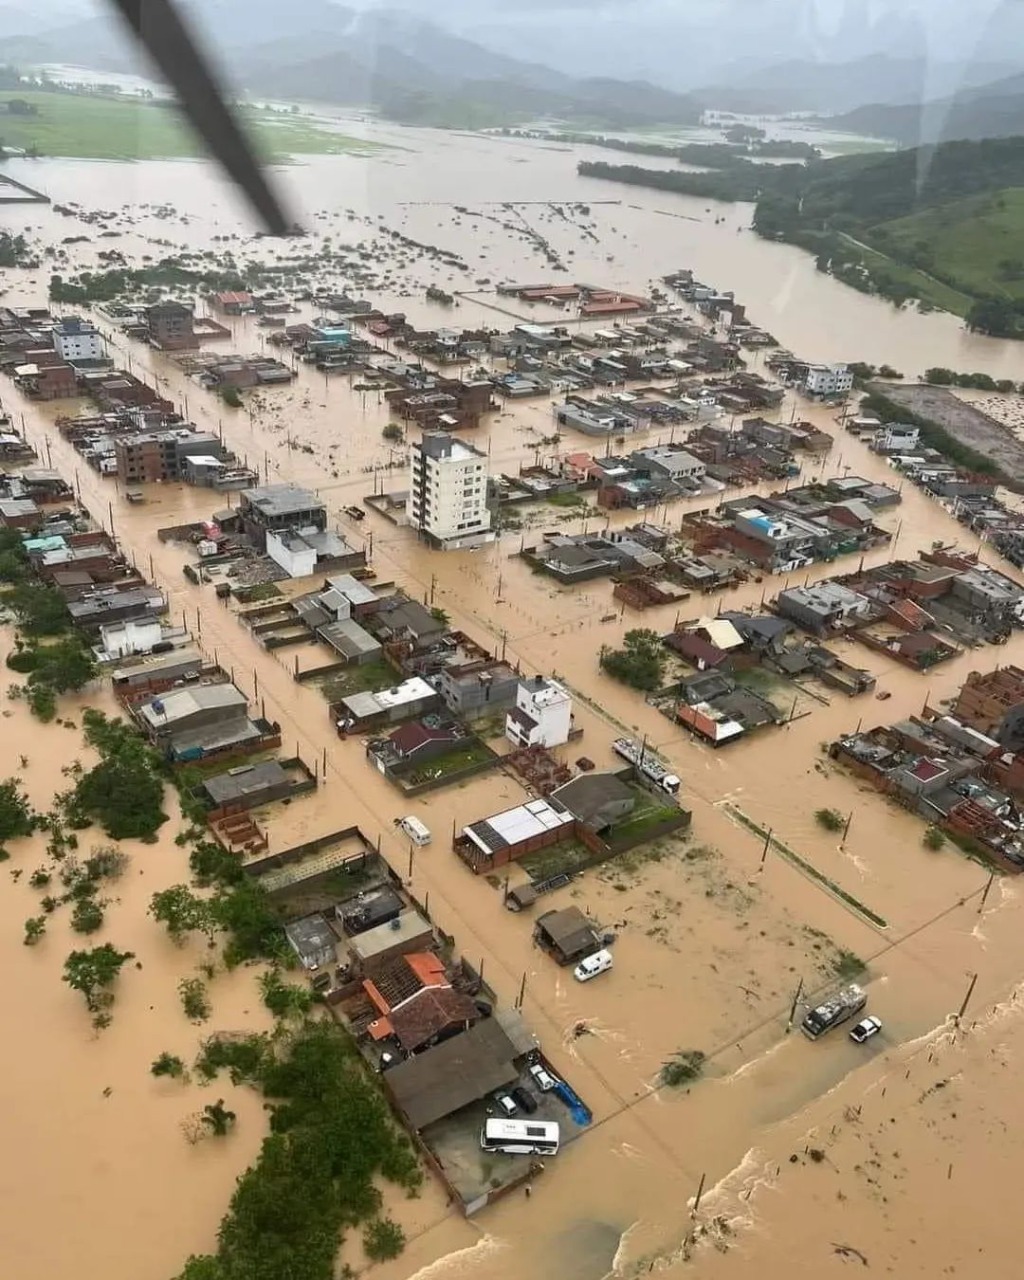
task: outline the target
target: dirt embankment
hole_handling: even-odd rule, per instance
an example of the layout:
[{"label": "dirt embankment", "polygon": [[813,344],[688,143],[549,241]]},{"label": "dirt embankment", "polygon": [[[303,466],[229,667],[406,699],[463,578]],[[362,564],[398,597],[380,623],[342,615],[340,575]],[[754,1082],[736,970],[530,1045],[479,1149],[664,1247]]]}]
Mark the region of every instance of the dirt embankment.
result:
[{"label": "dirt embankment", "polygon": [[[984,456],[998,467],[1008,486],[1018,492],[1024,492],[1024,444],[1014,436],[1009,427],[944,388],[925,385],[899,386],[887,383],[872,386],[870,390],[878,393],[917,416],[933,423],[959,444]],[[940,442],[933,447],[942,448]]]}]

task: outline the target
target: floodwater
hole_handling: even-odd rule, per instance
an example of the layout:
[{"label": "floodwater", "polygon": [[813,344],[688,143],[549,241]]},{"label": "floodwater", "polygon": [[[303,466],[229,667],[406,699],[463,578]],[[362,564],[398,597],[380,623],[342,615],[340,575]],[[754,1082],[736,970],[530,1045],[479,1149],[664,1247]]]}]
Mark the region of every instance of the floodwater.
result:
[{"label": "floodwater", "polygon": [[[997,1098],[1020,1034],[1016,1004],[985,1021],[1019,982],[1020,886],[1000,880],[979,913],[985,872],[953,850],[923,850],[920,824],[829,765],[820,746],[858,723],[888,722],[950,697],[970,670],[1024,659],[1024,639],[962,656],[923,677],[855,648],[891,701],[800,698],[791,724],[717,754],[697,745],[636,695],[599,675],[596,651],[632,626],[671,627],[676,605],[601,622],[613,610],[609,583],[566,589],[525,569],[518,532],[477,553],[432,554],[373,512],[356,526],[340,510],[378,487],[402,488],[401,453],[382,444],[383,405],[302,365],[292,387],[262,391],[244,411],[227,410],[166,359],[115,338],[117,353],[271,479],[316,487],[347,537],[370,540],[376,575],[445,608],[454,624],[533,672],[559,673],[575,691],[582,752],[604,766],[618,732],[646,733],[682,778],[694,834],[660,858],[590,872],[565,894],[618,934],[615,971],[581,987],[530,946],[530,920],[504,912],[496,887],[471,876],[446,847],[450,829],[523,799],[523,789],[502,774],[415,802],[436,841],[412,856],[391,823],[408,806],[366,763],[360,741],[338,742],[320,694],[291,680],[290,657],[265,653],[213,594],[183,578],[184,549],[156,541],[155,529],[206,516],[224,499],[207,491],[153,485],[139,507],[90,470],[52,428],[57,409],[5,397],[40,452],[79,486],[83,502],[170,596],[173,612],[282,726],[283,738],[310,762],[328,754],[327,786],[271,818],[271,846],[286,847],[313,829],[357,823],[429,899],[431,914],[508,1003],[526,976],[524,1015],[551,1059],[594,1110],[595,1124],[549,1163],[531,1198],[512,1197],[470,1223],[453,1214],[433,1183],[418,1201],[390,1203],[410,1242],[380,1278],[499,1277],[722,1274],[753,1262],[769,1277],[820,1273],[830,1241],[857,1248],[902,1275],[946,1266],[943,1232],[912,1231],[934,1186],[936,1133],[894,1086],[955,1072],[965,1100],[939,1127],[950,1161],[998,1199],[1008,1180],[978,1134],[1017,1114]],[[17,1118],[36,1176],[9,1169],[1,1214],[13,1224],[20,1275],[65,1280],[84,1258],[103,1258],[112,1280],[165,1280],[190,1252],[209,1248],[234,1177],[254,1154],[262,1123],[253,1100],[238,1099],[239,1130],[223,1148],[187,1146],[176,1124],[197,1102],[147,1075],[150,1060],[198,1039],[179,1010],[174,984],[198,959],[172,949],[143,911],[152,889],[185,878],[172,830],[155,846],[138,848],[111,915],[110,939],[139,953],[143,972],[124,971],[114,1026],[97,1038],[57,975],[67,948],[57,926],[35,951],[19,943],[32,892],[22,879],[1,898],[15,1025],[34,1051],[5,1057],[0,1083],[22,1102]],[[512,220],[490,201],[584,201],[592,213],[562,219],[541,203],[518,208],[570,264],[570,275],[639,291],[667,270],[684,265],[744,298],[753,318],[802,355],[887,361],[910,373],[935,363],[1013,373],[1019,350],[965,334],[953,318],[897,313],[818,274],[806,254],[759,241],[743,228],[749,209],[706,210],[698,202],[578,180],[566,150],[506,140],[380,128],[372,134],[397,148],[371,160],[319,159],[278,173],[315,234],[366,241],[373,271],[389,270],[376,221],[461,254],[483,278],[546,281],[551,270],[520,234],[452,206]],[[90,265],[110,245],[138,257],[207,246],[270,257],[277,248],[248,240],[237,201],[200,164],[109,165],[50,161],[31,166],[29,181],[87,210],[173,203],[175,218],[131,208],[110,222],[123,237],[69,247],[74,261]],[[842,1034],[815,1045],[784,1031],[798,981],[811,991],[827,984],[841,948],[869,962],[870,1006],[887,1024],[875,1044],[858,1050]],[[473,288],[463,273],[414,256],[392,271],[391,290],[352,288],[424,322],[506,324],[490,294],[449,311],[421,300],[426,282]],[[56,764],[81,752],[76,733],[27,726],[17,705],[0,742],[6,774],[28,741],[27,783],[41,805],[60,783]],[[548,402],[533,402],[498,413],[477,433],[495,472],[530,462],[553,426]],[[775,834],[888,922],[874,928],[777,855],[761,866],[761,841],[730,817],[726,802]],[[943,509],[909,486],[889,520],[900,556],[963,533]],[[798,407],[838,437],[822,470],[892,480],[892,471],[821,411]],[[251,970],[213,980],[214,1027],[233,1029],[259,1016]],[[708,1054],[707,1079],[688,1091],[654,1089],[661,1062],[684,1048]],[[904,1172],[888,1206],[856,1167],[885,1124],[885,1150]],[[972,974],[979,975],[965,1021],[982,1023],[964,1042],[936,1050],[929,1040],[960,1005]],[[32,235],[96,235],[90,225],[31,207]],[[735,1226],[683,1248],[694,1227],[688,1205],[705,1177],[698,1227],[721,1215]],[[42,301],[48,267],[36,278],[7,272],[8,301]],[[825,805],[853,815],[845,845],[816,826],[812,813]],[[1000,1236],[987,1236],[984,1275],[1011,1275]],[[756,605],[764,586],[752,583],[706,605]],[[258,350],[263,331],[234,320],[235,350]],[[576,513],[550,509],[537,527],[583,528]],[[826,1148],[827,1161],[788,1164],[806,1144]],[[31,871],[39,851],[19,845],[9,866]],[[54,1179],[60,1183],[61,1233],[52,1232]],[[359,1244],[349,1241],[342,1257],[361,1268]],[[901,1098],[890,1125],[882,1089]],[[844,1108],[864,1103],[859,1124],[844,1121]],[[563,447],[592,448],[570,432]],[[809,1223],[807,1199],[823,1208]]]}]

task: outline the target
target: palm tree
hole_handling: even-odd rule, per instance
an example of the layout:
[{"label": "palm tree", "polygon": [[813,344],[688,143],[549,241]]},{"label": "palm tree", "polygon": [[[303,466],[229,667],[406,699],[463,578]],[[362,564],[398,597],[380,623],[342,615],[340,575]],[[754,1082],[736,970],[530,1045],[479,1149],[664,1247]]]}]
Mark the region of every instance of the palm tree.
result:
[{"label": "palm tree", "polygon": [[218,1099],[215,1104],[209,1104],[204,1107],[202,1117],[202,1122],[209,1126],[211,1133],[215,1136],[225,1136],[236,1119],[235,1113],[225,1108],[223,1099]]}]

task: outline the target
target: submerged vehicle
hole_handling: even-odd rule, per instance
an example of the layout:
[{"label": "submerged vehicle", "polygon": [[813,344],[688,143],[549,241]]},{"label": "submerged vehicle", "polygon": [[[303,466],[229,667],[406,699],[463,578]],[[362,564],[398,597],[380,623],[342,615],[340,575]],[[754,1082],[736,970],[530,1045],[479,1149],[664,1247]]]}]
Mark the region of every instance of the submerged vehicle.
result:
[{"label": "submerged vehicle", "polygon": [[862,1044],[880,1032],[882,1028],[882,1021],[877,1017],[872,1015],[862,1020],[849,1032],[849,1036],[855,1043]]},{"label": "submerged vehicle", "polygon": [[852,984],[839,991],[808,1013],[801,1024],[801,1029],[810,1039],[816,1039],[861,1010],[866,1003],[867,994],[858,984]]}]

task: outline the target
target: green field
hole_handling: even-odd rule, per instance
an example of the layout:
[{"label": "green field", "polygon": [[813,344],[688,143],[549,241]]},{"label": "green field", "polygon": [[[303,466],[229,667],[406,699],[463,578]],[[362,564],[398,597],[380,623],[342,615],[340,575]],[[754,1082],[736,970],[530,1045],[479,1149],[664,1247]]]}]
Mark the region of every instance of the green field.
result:
[{"label": "green field", "polygon": [[[869,234],[871,240],[880,229],[886,237],[885,243],[905,258],[924,253],[935,264],[935,268],[965,291],[975,294],[1000,294],[1008,298],[1024,299],[1024,188],[1017,187],[968,197],[906,217],[884,223]],[[950,310],[964,310],[946,303],[938,303]]]},{"label": "green field", "polygon": [[973,301],[972,297],[953,288],[925,272],[847,236],[841,237],[856,245],[861,253],[864,264],[873,272],[883,267],[891,277],[906,284],[913,296],[921,299],[937,309],[946,311],[962,316],[966,315]]},{"label": "green field", "polygon": [[[0,141],[4,146],[35,151],[44,156],[121,160],[197,158],[207,154],[202,143],[175,106],[125,97],[20,89],[0,94]],[[265,160],[279,162],[295,155],[322,154],[374,154],[378,146],[320,127],[307,117],[283,111],[242,106],[237,112]],[[12,114],[7,105],[13,98],[34,105],[38,114]]]}]

